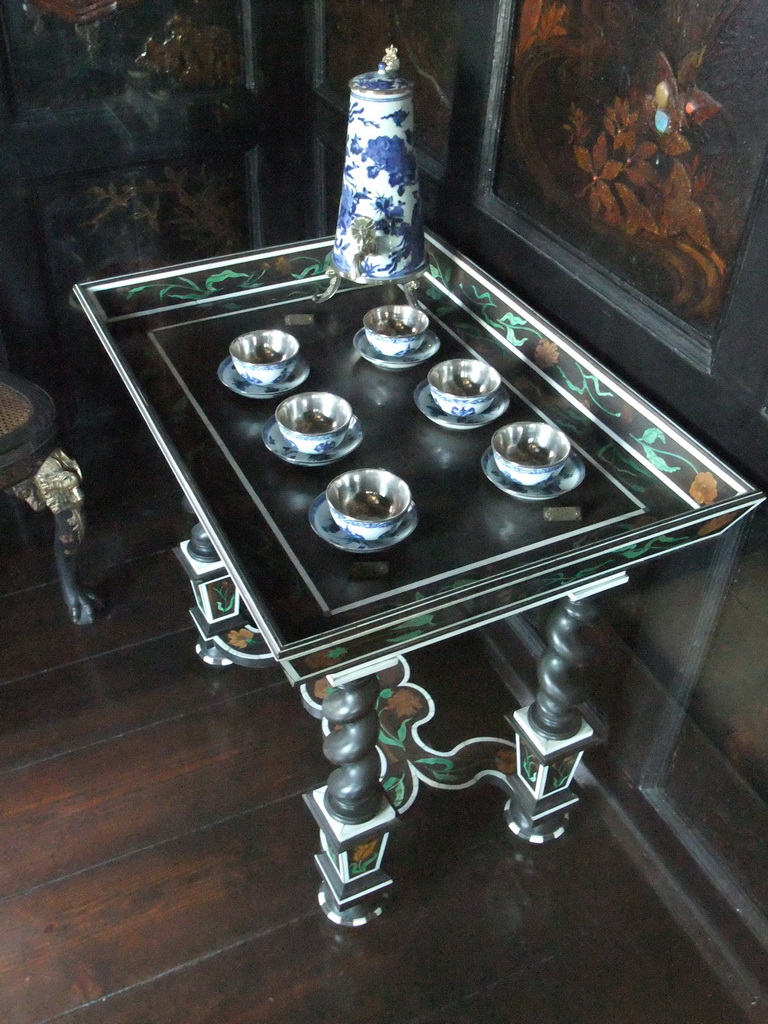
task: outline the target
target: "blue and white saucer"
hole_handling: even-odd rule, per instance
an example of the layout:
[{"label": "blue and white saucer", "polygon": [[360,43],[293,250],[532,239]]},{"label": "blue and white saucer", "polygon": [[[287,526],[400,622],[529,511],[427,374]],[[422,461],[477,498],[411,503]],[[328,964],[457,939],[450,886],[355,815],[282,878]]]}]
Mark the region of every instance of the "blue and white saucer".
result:
[{"label": "blue and white saucer", "polygon": [[304,453],[297,450],[284,436],[281,432],[273,415],[265,424],[262,435],[266,447],[278,457],[291,464],[305,466],[314,466],[323,465],[339,460],[356,449],[363,439],[363,430],[357,417],[353,416],[348,429],[341,443],[331,450],[320,453]]},{"label": "blue and white saucer", "polygon": [[386,357],[376,350],[368,340],[365,329],[361,329],[356,334],[353,340],[354,347],[367,361],[382,369],[395,370],[406,369],[421,363],[432,357],[438,350],[440,346],[440,340],[433,331],[427,330],[421,345],[416,349],[398,357]]},{"label": "blue and white saucer", "polygon": [[218,377],[225,386],[234,392],[249,398],[268,399],[292,390],[303,382],[309,374],[309,366],[303,359],[299,358],[285,371],[282,377],[268,384],[259,384],[246,380],[235,371],[231,358],[227,356],[218,367]]},{"label": "blue and white saucer", "polygon": [[415,506],[412,502],[403,518],[389,534],[372,541],[366,541],[348,534],[341,530],[333,519],[324,493],[316,498],[309,511],[309,518],[312,528],[321,539],[342,550],[354,553],[374,553],[390,547],[410,536],[417,524],[418,518]]},{"label": "blue and white saucer", "polygon": [[414,399],[419,410],[429,419],[437,424],[452,429],[471,429],[479,427],[491,422],[505,412],[509,404],[510,397],[506,388],[502,385],[492,403],[482,412],[462,417],[454,416],[442,410],[433,399],[428,381],[424,380],[415,388]]},{"label": "blue and white saucer", "polygon": [[488,447],[481,458],[481,464],[486,477],[499,488],[506,493],[523,500],[543,500],[556,498],[574,489],[583,481],[585,474],[584,462],[577,453],[571,452],[562,469],[555,477],[537,485],[525,485],[512,481],[501,473],[496,464],[491,447]]}]

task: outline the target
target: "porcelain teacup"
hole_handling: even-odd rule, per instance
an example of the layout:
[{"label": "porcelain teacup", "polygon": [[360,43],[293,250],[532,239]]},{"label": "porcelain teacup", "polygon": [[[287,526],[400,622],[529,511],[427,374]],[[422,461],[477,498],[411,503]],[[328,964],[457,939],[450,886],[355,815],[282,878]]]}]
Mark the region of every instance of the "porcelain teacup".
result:
[{"label": "porcelain teacup", "polygon": [[294,364],[299,350],[299,344],[296,338],[282,330],[257,330],[238,336],[228,347],[235,371],[244,379],[255,384],[262,385],[274,383],[283,378],[290,370]]},{"label": "porcelain teacup", "polygon": [[406,481],[385,470],[365,468],[346,472],[333,479],[326,489],[326,498],[331,516],[340,529],[351,536],[367,541],[375,541],[394,531],[403,519],[411,504],[411,493]]},{"label": "porcelain teacup", "polygon": [[443,412],[455,417],[462,418],[478,414],[486,410],[497,396],[501,383],[500,375],[492,366],[480,360],[459,358],[447,360],[433,366],[428,374],[427,380],[433,400]]},{"label": "porcelain teacup", "polygon": [[401,357],[419,348],[422,343],[429,324],[429,319],[426,313],[412,306],[406,305],[385,305],[373,309],[366,313],[363,321],[367,339],[372,347],[383,356],[390,358]]},{"label": "porcelain teacup", "polygon": [[306,392],[297,394],[285,399],[277,406],[275,417],[279,430],[287,442],[303,453],[318,454],[334,450],[342,443],[352,420],[352,409],[348,401],[331,393],[319,392]]},{"label": "porcelain teacup", "polygon": [[492,437],[491,446],[495,462],[500,472],[515,483],[530,486],[541,484],[551,479],[561,471],[571,451],[570,441],[564,432],[544,422],[517,422],[500,427]]}]

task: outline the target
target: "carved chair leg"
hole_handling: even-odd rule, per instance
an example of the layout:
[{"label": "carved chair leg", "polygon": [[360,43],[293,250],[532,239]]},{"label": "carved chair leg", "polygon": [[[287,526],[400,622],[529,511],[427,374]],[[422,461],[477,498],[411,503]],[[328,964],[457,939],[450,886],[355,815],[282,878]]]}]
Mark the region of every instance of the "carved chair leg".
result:
[{"label": "carved chair leg", "polygon": [[47,508],[53,513],[55,524],[55,559],[62,595],[75,625],[91,624],[100,605],[96,597],[80,585],[77,574],[76,556],[84,535],[82,476],[79,466],[60,449],[54,449],[33,477],[11,488],[10,492],[25,501],[37,511]]}]

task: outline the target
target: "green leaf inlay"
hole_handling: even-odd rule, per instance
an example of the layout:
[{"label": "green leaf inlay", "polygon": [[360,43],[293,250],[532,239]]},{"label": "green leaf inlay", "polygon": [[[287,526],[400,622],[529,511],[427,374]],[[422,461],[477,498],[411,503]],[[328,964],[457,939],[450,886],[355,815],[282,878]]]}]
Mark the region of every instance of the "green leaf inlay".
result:
[{"label": "green leaf inlay", "polygon": [[632,435],[632,439],[638,443],[642,448],[646,458],[657,469],[663,472],[670,473],[678,472],[682,466],[671,465],[664,457],[675,459],[687,466],[696,474],[698,468],[686,458],[677,452],[666,451],[658,447],[658,443],[666,445],[666,437],[662,430],[656,427],[645,429],[647,430],[639,437]]},{"label": "green leaf inlay", "polygon": [[570,379],[562,368],[558,364],[557,369],[569,389],[576,394],[587,396],[598,409],[615,418],[621,417],[620,411],[611,409],[601,402],[601,398],[615,398],[613,392],[604,388],[601,381],[594,375],[585,373],[581,366],[575,365],[581,376],[580,383]]}]

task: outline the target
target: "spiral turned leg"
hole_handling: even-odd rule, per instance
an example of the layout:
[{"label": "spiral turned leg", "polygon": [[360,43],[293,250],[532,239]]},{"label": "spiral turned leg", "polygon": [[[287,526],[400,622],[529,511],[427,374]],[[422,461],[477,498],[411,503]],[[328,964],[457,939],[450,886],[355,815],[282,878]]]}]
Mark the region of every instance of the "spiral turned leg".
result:
[{"label": "spiral turned leg", "polygon": [[327,759],[340,767],[331,773],[325,795],[325,807],[333,818],[344,823],[358,824],[372,818],[381,806],[384,798],[379,781],[380,762],[376,746],[378,722],[375,706],[380,687],[378,676],[372,675],[330,690],[323,702],[323,714],[331,728],[323,745],[323,751]]},{"label": "spiral turned leg", "polygon": [[598,617],[598,606],[593,599],[574,600],[567,598],[557,605],[549,620],[547,631],[548,647],[538,663],[539,689],[534,703],[507,717],[516,734],[518,770],[513,783],[513,794],[505,808],[507,824],[515,834],[533,843],[541,843],[557,838],[564,833],[570,807],[579,800],[569,787],[585,749],[598,741],[591,726],[583,719],[578,706],[585,699],[587,690],[586,671],[597,650],[595,625]]},{"label": "spiral turned leg", "polygon": [[558,605],[549,620],[547,630],[548,648],[540,659],[538,670],[539,690],[529,713],[529,721],[543,738],[557,740],[569,739],[578,733],[583,720],[577,706],[585,699],[587,692],[586,668],[595,654],[594,628],[599,610],[596,602],[588,600],[574,601],[567,599]]},{"label": "spiral turned leg", "polygon": [[[376,704],[381,685],[378,672],[354,669],[328,676],[330,686],[323,701],[322,710],[329,727],[323,746],[325,755],[336,767],[325,786],[304,796],[320,828],[322,851],[315,859],[322,878],[319,899],[322,909],[334,923],[353,926],[362,925],[381,913],[380,894],[393,883],[381,866],[390,829],[396,820],[395,812],[386,799],[380,781],[381,764],[376,746],[379,726]],[[393,666],[396,658],[376,665],[379,671]]]}]

